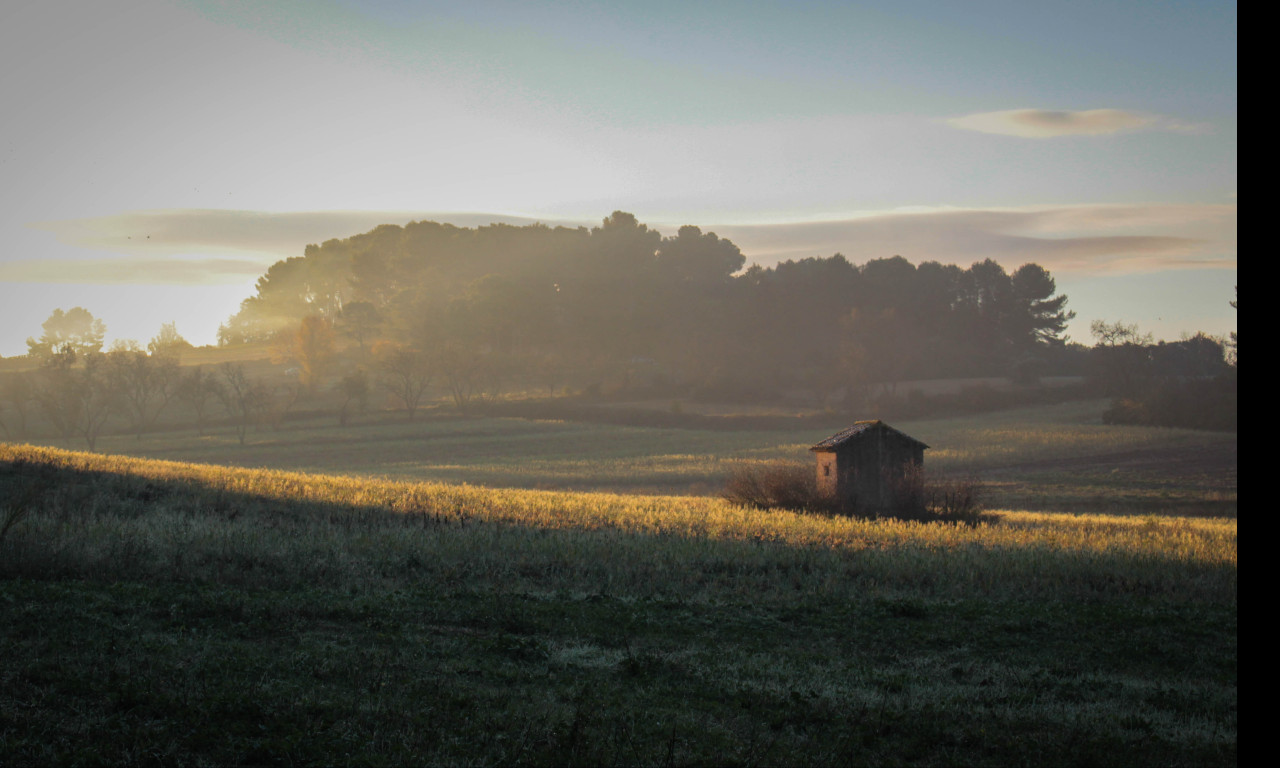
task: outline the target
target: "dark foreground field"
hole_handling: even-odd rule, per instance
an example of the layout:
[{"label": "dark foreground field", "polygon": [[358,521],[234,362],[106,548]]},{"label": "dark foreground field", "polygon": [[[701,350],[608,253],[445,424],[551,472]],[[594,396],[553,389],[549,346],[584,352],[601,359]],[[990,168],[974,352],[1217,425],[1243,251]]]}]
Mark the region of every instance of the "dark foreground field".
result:
[{"label": "dark foreground field", "polygon": [[628,765],[891,765],[895,764],[1224,765],[1236,762],[1235,612],[1206,606],[1023,603],[882,598],[835,605],[813,599],[780,606],[741,601],[711,604],[593,595],[527,595],[412,588],[359,597],[323,589],[264,590],[212,585],[17,581],[5,583],[0,611],[6,626],[1,751],[9,765],[61,763],[310,763]]},{"label": "dark foreground field", "polygon": [[821,518],[737,509],[715,499],[492,490],[204,467],[0,446],[0,497],[8,527],[0,552],[0,764],[119,764],[958,765],[1233,765],[1237,758],[1236,520],[1000,512],[995,522],[975,527]]}]

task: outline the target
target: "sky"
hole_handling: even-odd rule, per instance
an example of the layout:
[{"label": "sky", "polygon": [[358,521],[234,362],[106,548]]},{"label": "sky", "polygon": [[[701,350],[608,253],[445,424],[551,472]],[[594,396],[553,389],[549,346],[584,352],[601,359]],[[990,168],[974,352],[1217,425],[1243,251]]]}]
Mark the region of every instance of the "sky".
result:
[{"label": "sky", "polygon": [[171,320],[192,343],[209,344],[270,264],[322,241],[423,218],[472,227],[496,221],[593,226],[618,209],[669,235],[689,223],[733,240],[752,264],[841,253],[856,263],[893,255],[967,265],[990,256],[1011,270],[1029,261],[1049,269],[1077,315],[1067,332],[1087,344],[1092,320],[1125,321],[1170,340],[1199,331],[1222,335],[1235,328],[1237,169],[1237,15],[1235,2],[665,2],[430,2],[350,0],[235,2],[5,0],[0,18],[0,356],[21,354],[53,309],[83,306],[106,323],[109,338],[149,339]]}]

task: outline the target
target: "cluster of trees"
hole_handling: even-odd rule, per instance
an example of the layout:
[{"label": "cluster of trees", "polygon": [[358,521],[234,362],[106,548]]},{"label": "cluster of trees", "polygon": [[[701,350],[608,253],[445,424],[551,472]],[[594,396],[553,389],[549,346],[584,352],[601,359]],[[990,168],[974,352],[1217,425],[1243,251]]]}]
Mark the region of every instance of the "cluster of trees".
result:
[{"label": "cluster of trees", "polygon": [[1236,333],[1225,339],[1215,338],[1202,333],[1174,342],[1154,342],[1151,334],[1140,332],[1138,325],[1098,320],[1090,326],[1096,343],[1090,353],[1091,377],[1113,400],[1103,419],[1109,423],[1188,427],[1236,431],[1238,394]]},{"label": "cluster of trees", "polygon": [[743,270],[745,257],[733,243],[689,225],[667,238],[623,212],[616,212],[594,228],[494,225],[472,229],[431,222],[381,226],[365,234],[308,246],[303,256],[276,262],[258,282],[256,292],[220,330],[219,342],[261,341],[292,333],[305,318],[318,318],[368,353],[404,406],[412,412],[422,376],[433,375],[461,407],[517,381],[553,392],[566,385],[616,384],[619,388],[658,381],[726,396],[773,393],[795,387],[832,391],[907,378],[1002,374],[1061,345],[1069,314],[1048,270],[1029,263],[1010,273],[991,259],[965,268],[928,261],[917,265],[897,256],[855,265],[839,254]]},{"label": "cluster of trees", "polygon": [[843,395],[846,408],[862,408],[874,390],[891,400],[898,380],[1002,375],[1029,381],[1042,374],[1086,372],[1113,400],[1112,421],[1234,428],[1235,342],[1203,336],[1159,344],[1125,323],[1094,323],[1095,347],[1066,344],[1064,328],[1072,316],[1049,271],[1032,263],[1010,272],[990,259],[962,267],[893,256],[855,266],[839,254],[750,267],[735,244],[690,225],[667,237],[619,211],[593,229],[495,225],[470,229],[429,222],[382,226],[359,236],[308,246],[303,256],[274,263],[219,334],[220,343],[268,342],[274,362],[289,373],[284,384],[249,375],[243,365],[181,369],[178,356],[190,347],[170,323],[146,346],[121,341],[102,351],[105,327],[85,309],[56,310],[27,346],[40,369],[0,378],[0,427],[12,438],[26,435],[29,415],[39,412],[62,438],[82,437],[92,450],[107,421],[119,421],[140,436],[178,401],[199,430],[219,410],[243,442],[251,425],[278,423],[294,404],[322,393],[332,400],[343,425],[379,392],[411,419],[429,399],[444,393],[461,412],[514,388],[554,395],[572,386],[586,393],[615,389],[717,399],[768,399],[792,390],[823,398]]},{"label": "cluster of trees", "polygon": [[104,324],[79,306],[65,312],[59,308],[44,322],[42,337],[28,339],[29,355],[40,363],[37,372],[15,372],[0,380],[0,425],[9,436],[25,437],[32,413],[38,410],[62,438],[83,437],[91,450],[106,424],[114,415],[124,419],[137,435],[152,426],[178,390],[180,353],[191,346],[181,338],[173,324],[166,324],[145,349],[135,342],[118,342],[103,353]]},{"label": "cluster of trees", "polygon": [[78,307],[68,311],[56,310],[45,323],[42,337],[28,339],[29,356],[39,364],[35,370],[13,372],[0,377],[0,428],[8,438],[26,438],[37,414],[63,440],[82,439],[91,451],[109,423],[117,422],[139,437],[152,428],[174,403],[182,403],[201,432],[217,405],[221,405],[227,421],[234,426],[243,444],[248,427],[286,409],[298,392],[287,393],[283,407],[279,389],[246,374],[243,365],[228,363],[212,370],[201,367],[181,368],[180,356],[192,346],[178,334],[174,323],[165,324],[145,348],[135,341],[118,341],[103,351],[104,324],[85,309]]}]

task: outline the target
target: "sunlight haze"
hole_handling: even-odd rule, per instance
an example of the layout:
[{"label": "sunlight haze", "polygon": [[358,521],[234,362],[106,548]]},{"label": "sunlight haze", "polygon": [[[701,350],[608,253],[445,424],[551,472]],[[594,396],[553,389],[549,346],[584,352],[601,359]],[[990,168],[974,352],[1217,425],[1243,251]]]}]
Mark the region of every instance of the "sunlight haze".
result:
[{"label": "sunlight haze", "polygon": [[167,321],[195,344],[208,344],[273,261],[302,255],[306,245],[420,219],[475,226],[497,221],[592,227],[618,209],[669,236],[688,223],[734,241],[750,265],[841,253],[856,263],[892,255],[967,265],[991,257],[1011,270],[1031,260],[1049,269],[1077,315],[1067,333],[1086,343],[1091,320],[1125,320],[1170,340],[1199,330],[1222,336],[1235,329],[1237,147],[1237,24],[1235,3],[759,3],[397,2],[183,2],[124,0],[117,2],[6,2],[0,13],[0,94],[4,102],[0,229],[9,245],[0,256],[0,356],[20,355],[54,308],[84,307],[106,322],[107,338],[148,339]]}]

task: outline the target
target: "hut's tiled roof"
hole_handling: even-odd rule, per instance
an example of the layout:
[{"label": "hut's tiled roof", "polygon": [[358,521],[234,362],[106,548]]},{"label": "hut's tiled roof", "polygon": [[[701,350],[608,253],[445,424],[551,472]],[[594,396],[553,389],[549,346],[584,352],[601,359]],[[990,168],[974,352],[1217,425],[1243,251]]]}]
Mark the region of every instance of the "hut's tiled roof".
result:
[{"label": "hut's tiled roof", "polygon": [[929,448],[929,446],[920,441],[893,428],[879,420],[857,421],[851,426],[827,438],[812,446],[809,450],[833,450],[847,442],[860,436],[877,427],[885,429],[910,441],[918,444],[924,448]]}]

